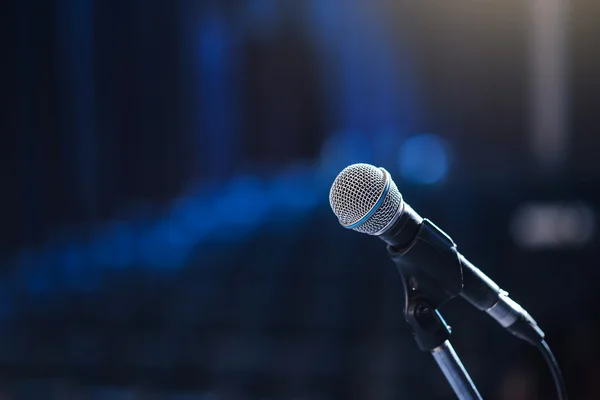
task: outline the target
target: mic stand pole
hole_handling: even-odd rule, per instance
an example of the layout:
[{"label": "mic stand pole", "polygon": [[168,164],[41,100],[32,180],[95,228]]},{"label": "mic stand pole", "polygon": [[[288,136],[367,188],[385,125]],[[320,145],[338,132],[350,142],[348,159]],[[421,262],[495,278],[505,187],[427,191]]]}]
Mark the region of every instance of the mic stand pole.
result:
[{"label": "mic stand pole", "polygon": [[481,397],[467,372],[461,362],[450,342],[446,341],[440,346],[434,349],[431,353],[441,369],[459,399],[481,399]]},{"label": "mic stand pole", "polygon": [[482,398],[457,354],[454,350],[449,340],[450,332],[450,327],[446,324],[441,315],[437,310],[433,309],[422,299],[414,298],[410,299],[405,310],[405,316],[407,321],[413,329],[413,334],[420,349],[424,351],[430,351],[441,370],[457,396],[458,400],[482,400]]}]

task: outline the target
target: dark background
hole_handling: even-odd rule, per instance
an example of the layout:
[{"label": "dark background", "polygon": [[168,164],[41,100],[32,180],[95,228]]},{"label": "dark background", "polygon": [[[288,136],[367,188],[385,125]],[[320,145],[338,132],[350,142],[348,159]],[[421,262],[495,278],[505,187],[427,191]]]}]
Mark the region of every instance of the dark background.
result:
[{"label": "dark background", "polygon": [[[597,215],[600,198],[600,111],[599,8],[594,1],[539,0],[519,1],[209,0],[7,0],[0,14],[0,189],[0,399],[453,399],[453,394],[430,355],[418,351],[402,314],[404,295],[401,281],[380,240],[342,229],[329,209],[328,190],[337,173],[348,164],[366,161],[390,170],[407,203],[446,230],[468,257],[507,290],[536,317],[560,361],[572,399],[600,399],[600,367],[597,350],[599,285]],[[485,399],[552,399],[554,395],[549,373],[536,351],[503,332],[494,322],[459,299],[441,309],[452,328],[454,345]]]}]

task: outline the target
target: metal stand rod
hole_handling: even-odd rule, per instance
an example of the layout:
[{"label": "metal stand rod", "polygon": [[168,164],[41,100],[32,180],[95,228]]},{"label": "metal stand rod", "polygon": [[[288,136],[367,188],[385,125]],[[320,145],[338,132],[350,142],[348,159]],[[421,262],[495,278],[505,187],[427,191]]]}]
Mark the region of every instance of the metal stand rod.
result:
[{"label": "metal stand rod", "polygon": [[435,360],[441,369],[457,396],[461,400],[482,400],[482,398],[450,342],[447,339],[442,345],[432,350],[431,352]]}]

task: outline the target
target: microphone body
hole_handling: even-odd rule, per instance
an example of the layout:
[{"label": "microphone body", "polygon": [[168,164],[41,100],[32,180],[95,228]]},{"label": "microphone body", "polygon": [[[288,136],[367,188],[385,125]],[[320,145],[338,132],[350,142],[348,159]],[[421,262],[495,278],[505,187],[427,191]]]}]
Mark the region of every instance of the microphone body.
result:
[{"label": "microphone body", "polygon": [[436,308],[458,294],[479,310],[484,311],[512,334],[532,344],[538,344],[544,337],[544,333],[530,315],[490,278],[459,253],[455,244],[450,237],[432,222],[419,216],[408,204],[404,203],[401,213],[394,223],[378,237],[386,243],[389,256],[393,260],[404,279],[407,293],[410,291],[420,293],[430,301],[432,307]]},{"label": "microphone body", "polygon": [[537,345],[544,339],[544,333],[530,315],[491,279],[459,253],[455,244],[449,236],[428,219],[424,219],[405,202],[389,174],[385,169],[366,164],[354,164],[344,169],[335,180],[330,192],[330,204],[343,227],[379,237],[387,244],[387,251],[403,278],[406,290],[407,306],[409,299],[424,299],[435,309],[445,302],[459,295],[480,310],[484,311],[515,336]]}]

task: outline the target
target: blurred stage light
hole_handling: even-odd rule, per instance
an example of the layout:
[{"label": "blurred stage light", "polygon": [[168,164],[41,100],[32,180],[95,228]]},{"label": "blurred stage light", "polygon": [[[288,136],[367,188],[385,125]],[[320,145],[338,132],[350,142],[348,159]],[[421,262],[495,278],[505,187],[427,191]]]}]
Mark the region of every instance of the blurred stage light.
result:
[{"label": "blurred stage light", "polygon": [[[66,231],[58,235],[60,240],[50,240],[39,248],[24,248],[9,262],[16,266],[17,280],[21,288],[30,292],[44,292],[66,288],[86,291],[93,290],[100,284],[102,271],[113,269],[145,268],[167,272],[181,267],[199,244],[234,243],[248,239],[257,228],[267,223],[276,224],[278,231],[286,232],[321,203],[331,182],[321,180],[322,171],[318,171],[313,164],[295,164],[270,176],[240,175],[216,187],[186,192],[173,202],[171,209],[155,214],[138,213],[139,217],[109,221],[97,229],[92,236],[84,240],[76,230]],[[351,140],[350,149],[362,149]]]},{"label": "blurred stage light", "polygon": [[410,138],[405,141],[400,148],[398,158],[400,174],[406,179],[413,182],[421,184],[434,184],[443,180],[447,176],[449,160],[448,148],[444,140],[439,136],[432,134],[421,134]]},{"label": "blurred stage light", "polygon": [[524,248],[538,249],[559,248],[579,248],[590,242],[595,231],[595,223],[593,210],[587,205],[583,203],[546,203],[544,204],[529,204],[522,207],[514,214],[511,225],[511,233],[516,244]]}]

